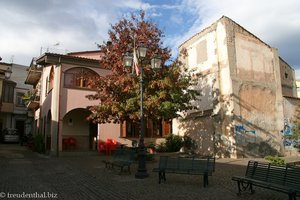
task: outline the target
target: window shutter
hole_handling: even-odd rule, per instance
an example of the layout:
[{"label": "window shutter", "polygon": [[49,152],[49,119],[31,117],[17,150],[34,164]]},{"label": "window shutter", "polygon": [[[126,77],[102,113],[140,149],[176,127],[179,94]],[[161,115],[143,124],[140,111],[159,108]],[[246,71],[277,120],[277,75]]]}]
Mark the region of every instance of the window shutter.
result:
[{"label": "window shutter", "polygon": [[121,123],[121,137],[126,137],[126,121],[125,121]]},{"label": "window shutter", "polygon": [[162,136],[165,137],[171,133],[172,127],[172,120],[162,120],[162,128],[163,126],[162,131]]}]

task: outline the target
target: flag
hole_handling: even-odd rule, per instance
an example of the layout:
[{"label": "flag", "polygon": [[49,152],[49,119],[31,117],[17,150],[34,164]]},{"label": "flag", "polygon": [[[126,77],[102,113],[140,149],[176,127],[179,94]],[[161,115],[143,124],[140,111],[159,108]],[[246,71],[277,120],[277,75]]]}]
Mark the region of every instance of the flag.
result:
[{"label": "flag", "polygon": [[136,75],[138,76],[140,72],[139,70],[138,61],[136,54],[135,48],[134,47],[133,54],[133,65]]}]

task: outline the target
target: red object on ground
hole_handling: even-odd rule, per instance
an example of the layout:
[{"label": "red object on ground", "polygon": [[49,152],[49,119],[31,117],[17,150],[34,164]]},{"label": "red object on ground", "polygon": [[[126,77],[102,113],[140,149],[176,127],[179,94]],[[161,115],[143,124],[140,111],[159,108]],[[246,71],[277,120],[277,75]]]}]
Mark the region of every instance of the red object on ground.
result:
[{"label": "red object on ground", "polygon": [[107,145],[110,156],[112,154],[112,150],[113,152],[117,147],[117,142],[115,140],[111,139],[107,139]]},{"label": "red object on ground", "polygon": [[71,137],[67,137],[69,138],[64,138],[63,141],[63,150],[70,149],[70,148],[75,149],[76,147],[76,143],[77,143],[75,138]]},{"label": "red object on ground", "polygon": [[113,152],[117,147],[117,142],[115,140],[111,139],[107,139],[107,141],[106,142],[100,141],[98,143],[98,155],[102,154],[101,153],[101,151],[105,151],[106,156],[107,155],[111,155],[112,154],[112,150]]},{"label": "red object on ground", "polygon": [[98,144],[98,149],[97,147],[98,151],[98,155],[102,154],[101,153],[101,151],[105,151],[106,156],[108,153],[107,143],[103,142],[104,141],[99,141]]}]

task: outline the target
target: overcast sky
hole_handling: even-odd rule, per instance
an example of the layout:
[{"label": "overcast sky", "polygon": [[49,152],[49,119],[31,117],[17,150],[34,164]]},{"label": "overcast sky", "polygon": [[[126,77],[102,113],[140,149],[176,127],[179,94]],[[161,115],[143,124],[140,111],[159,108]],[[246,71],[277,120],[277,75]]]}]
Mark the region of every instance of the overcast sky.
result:
[{"label": "overcast sky", "polygon": [[268,44],[273,47],[278,48],[280,56],[296,70],[296,74],[300,79],[300,62],[300,0],[204,0],[0,0],[0,55],[4,62],[13,62],[18,64],[29,65],[32,58],[38,56],[48,48],[59,53],[76,51],[97,50],[96,43],[101,43],[109,38],[107,34],[110,24],[114,24],[129,13],[142,9],[146,10],[147,15],[151,17],[165,33],[165,45],[171,48],[175,54],[178,46],[190,37],[213,23],[224,15],[229,17]]}]

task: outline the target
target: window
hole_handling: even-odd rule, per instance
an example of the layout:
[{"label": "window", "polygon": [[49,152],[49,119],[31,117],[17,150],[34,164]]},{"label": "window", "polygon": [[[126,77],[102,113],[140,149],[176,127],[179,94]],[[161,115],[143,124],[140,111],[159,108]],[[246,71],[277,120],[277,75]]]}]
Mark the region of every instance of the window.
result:
[{"label": "window", "polygon": [[8,103],[13,103],[14,93],[14,88],[16,84],[13,82],[9,82],[5,81],[3,85],[4,86],[3,89],[3,102]]},{"label": "window", "polygon": [[50,73],[49,80],[49,82],[48,87],[49,85],[48,89],[49,91],[48,92],[52,90],[54,85],[54,70],[52,66]]},{"label": "window", "polygon": [[[171,121],[164,120],[156,121],[149,119],[145,119],[145,138],[165,137],[166,136],[171,133],[171,129],[172,121],[170,120]],[[133,122],[127,121],[122,123],[122,132],[121,130],[122,137],[133,138],[138,138],[140,133],[140,123],[138,122]]]},{"label": "window", "polygon": [[46,84],[45,95],[46,97],[48,93],[49,83],[48,77],[46,77]]},{"label": "window", "polygon": [[207,53],[207,42],[208,41],[204,40],[202,41],[198,44],[197,44],[196,48],[197,54],[197,64],[200,64],[206,61],[207,61],[208,58]]},{"label": "window", "polygon": [[140,123],[133,122],[127,121],[129,122],[125,122],[125,134],[126,136],[124,137],[137,138],[139,137],[140,129]]},{"label": "window", "polygon": [[25,106],[25,104],[23,100],[24,93],[18,92],[16,94],[16,106],[23,107]]},{"label": "window", "polygon": [[286,71],[285,73],[285,77],[287,80],[288,76],[288,73]]},{"label": "window", "polygon": [[53,66],[50,71],[50,73],[49,77],[46,78],[46,95],[53,89],[54,83],[54,71]]},{"label": "window", "polygon": [[85,68],[81,68],[77,67],[79,68],[74,68],[67,70],[64,74],[64,85],[65,87],[74,88],[82,88],[91,89],[89,82],[93,77],[98,77],[99,75],[95,72],[92,70]]}]

